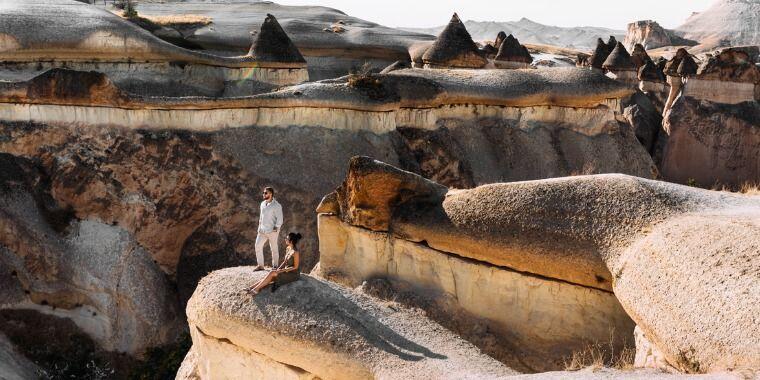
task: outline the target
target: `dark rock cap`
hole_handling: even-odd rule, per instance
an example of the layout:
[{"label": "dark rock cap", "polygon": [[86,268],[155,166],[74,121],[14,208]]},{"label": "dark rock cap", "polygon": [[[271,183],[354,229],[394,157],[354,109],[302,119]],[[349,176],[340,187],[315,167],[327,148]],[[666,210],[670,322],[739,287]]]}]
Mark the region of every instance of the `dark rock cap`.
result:
[{"label": "dark rock cap", "polygon": [[679,76],[678,69],[684,57],[689,56],[689,53],[683,48],[679,48],[674,57],[666,63],[663,70],[666,75],[671,76]]},{"label": "dark rock cap", "polygon": [[678,67],[677,72],[680,76],[685,77],[690,77],[696,75],[698,68],[698,66],[694,59],[690,55],[686,55],[681,61]]},{"label": "dark rock cap", "polygon": [[597,45],[595,51],[588,60],[589,65],[594,68],[601,69],[604,63],[610,54],[612,50],[608,46],[600,37],[597,41]]},{"label": "dark rock cap", "polygon": [[609,51],[612,51],[616,46],[618,42],[614,36],[610,36],[608,40],[607,44]]},{"label": "dark rock cap", "polygon": [[456,12],[452,17],[449,23],[440,34],[431,47],[427,50],[423,56],[423,60],[425,64],[431,64],[441,66],[468,68],[480,68],[486,65],[487,61],[482,55],[465,26],[461,21]]},{"label": "dark rock cap", "polygon": [[503,42],[494,60],[501,61],[519,62],[531,64],[533,60],[532,57],[525,47],[521,45],[517,39],[513,35],[509,34]]},{"label": "dark rock cap", "polygon": [[501,31],[498,33],[493,45],[496,49],[498,49],[506,38],[507,36],[505,32],[503,31]]},{"label": "dark rock cap", "polygon": [[483,46],[483,47],[479,49],[481,53],[487,57],[492,58],[498,53],[498,48],[495,47],[489,43],[488,43]]},{"label": "dark rock cap", "polygon": [[631,58],[636,67],[639,68],[643,66],[643,65],[648,62],[652,60],[648,55],[643,45],[639,43],[635,44],[635,45],[631,54]]},{"label": "dark rock cap", "polygon": [[297,63],[306,63],[306,61],[298,49],[291,40],[273,15],[267,14],[259,32],[249,51],[248,55],[259,61],[270,62]]},{"label": "dark rock cap", "polygon": [[630,55],[623,45],[622,43],[618,42],[615,48],[608,57],[603,64],[603,68],[614,71],[631,71],[636,70],[636,66],[632,60]]},{"label": "dark rock cap", "polygon": [[653,62],[650,60],[640,67],[638,71],[638,76],[639,80],[652,82],[665,83],[665,76],[661,69]]}]

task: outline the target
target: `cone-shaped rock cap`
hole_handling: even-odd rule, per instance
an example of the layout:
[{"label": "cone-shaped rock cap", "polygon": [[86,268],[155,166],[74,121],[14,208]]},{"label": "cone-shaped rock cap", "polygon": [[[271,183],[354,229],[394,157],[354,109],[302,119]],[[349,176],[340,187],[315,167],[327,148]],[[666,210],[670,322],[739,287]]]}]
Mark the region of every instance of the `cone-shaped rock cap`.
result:
[{"label": "cone-shaped rock cap", "polygon": [[588,60],[590,66],[594,68],[601,69],[604,63],[608,57],[610,55],[611,51],[606,43],[600,38],[597,41],[597,45],[595,51]]},{"label": "cone-shaped rock cap", "polygon": [[683,58],[689,55],[687,51],[683,48],[680,48],[676,53],[674,57],[666,63],[663,71],[666,75],[671,76],[679,76],[678,69],[680,65]]},{"label": "cone-shaped rock cap", "polygon": [[506,38],[507,36],[505,32],[504,31],[500,31],[497,35],[496,40],[495,38],[494,45],[492,45],[498,49]]},{"label": "cone-shaped rock cap", "polygon": [[440,34],[431,47],[427,50],[423,56],[424,63],[438,66],[449,67],[472,68],[481,68],[486,65],[487,61],[482,55],[465,26],[461,21],[456,13],[454,14],[449,23]]},{"label": "cone-shaped rock cap", "polygon": [[618,42],[615,48],[608,57],[603,64],[603,68],[614,71],[632,71],[637,69],[633,62],[630,55],[623,45],[622,43]]},{"label": "cone-shaped rock cap", "polygon": [[273,15],[267,14],[259,32],[249,51],[248,55],[259,61],[270,62],[297,63],[306,63],[306,61],[298,49],[287,35]]},{"label": "cone-shaped rock cap", "polygon": [[642,44],[638,43],[634,46],[633,52],[631,54],[631,58],[637,68],[639,68],[651,60]]},{"label": "cone-shaped rock cap", "polygon": [[608,40],[607,44],[609,51],[612,51],[616,46],[618,42],[614,36],[610,36]]},{"label": "cone-shaped rock cap", "polygon": [[686,55],[681,61],[678,67],[677,71],[678,75],[685,77],[690,77],[696,75],[698,69],[698,65],[690,55]]},{"label": "cone-shaped rock cap", "polygon": [[638,75],[639,80],[652,82],[665,83],[665,78],[664,74],[661,70],[655,63],[651,61],[646,62],[643,66],[639,68]]},{"label": "cone-shaped rock cap", "polygon": [[528,63],[528,64],[532,63],[532,57],[524,46],[520,45],[518,40],[510,34],[502,43],[496,56],[495,60],[500,61],[506,61]]}]

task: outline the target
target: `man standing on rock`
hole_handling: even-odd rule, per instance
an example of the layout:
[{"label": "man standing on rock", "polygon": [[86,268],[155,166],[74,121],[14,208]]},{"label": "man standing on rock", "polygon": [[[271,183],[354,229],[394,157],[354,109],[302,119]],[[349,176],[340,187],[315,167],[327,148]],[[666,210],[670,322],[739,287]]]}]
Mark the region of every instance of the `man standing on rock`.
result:
[{"label": "man standing on rock", "polygon": [[264,256],[263,249],[268,240],[272,255],[272,265],[275,269],[279,264],[279,258],[278,241],[279,231],[283,223],[283,216],[282,207],[274,197],[274,189],[271,187],[265,187],[263,194],[263,200],[260,206],[260,217],[258,229],[258,233],[255,244],[255,248],[257,261],[257,269],[262,269],[264,265]]}]

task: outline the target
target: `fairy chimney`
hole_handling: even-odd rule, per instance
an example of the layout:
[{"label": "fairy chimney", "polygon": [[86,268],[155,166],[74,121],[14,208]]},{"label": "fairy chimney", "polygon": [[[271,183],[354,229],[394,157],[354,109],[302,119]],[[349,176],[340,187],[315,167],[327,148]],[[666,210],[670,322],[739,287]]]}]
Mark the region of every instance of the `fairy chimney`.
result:
[{"label": "fairy chimney", "polygon": [[479,50],[466,28],[456,13],[452,17],[449,23],[439,35],[435,42],[425,53],[422,58],[424,63],[424,68],[483,68],[487,63],[486,59]]},{"label": "fairy chimney", "polygon": [[497,68],[507,69],[528,68],[533,60],[528,50],[511,34],[504,39],[494,60],[494,63]]}]

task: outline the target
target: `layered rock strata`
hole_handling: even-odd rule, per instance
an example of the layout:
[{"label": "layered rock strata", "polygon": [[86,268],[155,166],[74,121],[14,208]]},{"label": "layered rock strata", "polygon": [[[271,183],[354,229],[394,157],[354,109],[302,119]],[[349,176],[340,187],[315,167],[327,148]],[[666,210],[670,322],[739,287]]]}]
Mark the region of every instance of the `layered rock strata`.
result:
[{"label": "layered rock strata", "polygon": [[[107,11],[72,0],[38,1],[20,1],[12,0],[0,10],[0,41],[4,41],[0,49],[0,76],[12,79],[27,79],[47,69],[61,67],[83,70],[96,70],[110,74],[118,82],[138,92],[161,95],[171,94],[177,87],[192,95],[235,95],[256,93],[279,86],[299,83],[309,80],[305,61],[282,56],[274,57],[271,50],[269,55],[255,57],[251,54],[234,57],[223,57],[181,48],[161,40],[146,31]],[[280,27],[279,33],[268,33],[275,29],[266,23],[258,36],[268,39],[269,47],[290,42]],[[253,49],[263,45],[260,37]]]},{"label": "layered rock strata", "polygon": [[[321,272],[354,284],[372,277],[384,277],[416,286],[420,292],[436,297],[451,292],[457,306],[490,320],[514,334],[533,333],[534,337],[557,338],[573,318],[588,319],[582,310],[595,305],[599,324],[587,324],[566,332],[595,336],[600,328],[625,327],[625,313],[617,308],[617,300],[671,365],[684,371],[709,372],[740,368],[756,368],[760,355],[753,343],[760,335],[754,320],[757,300],[747,294],[757,294],[757,282],[750,280],[758,269],[750,258],[758,242],[760,206],[757,198],[717,193],[620,175],[593,176],[482,186],[472,190],[443,192],[433,182],[421,187],[419,178],[367,158],[352,159],[346,181],[320,210]],[[540,292],[523,299],[519,290],[511,297],[492,296],[487,308],[478,309],[473,303],[495,283],[504,283],[504,295],[536,281],[536,290],[554,285],[568,288],[547,293],[555,295],[584,290],[589,298],[572,298],[577,304],[540,296]],[[515,324],[486,312],[495,308],[493,299],[501,299],[511,316],[515,309],[527,312],[517,320],[523,322],[537,306],[517,306],[540,297],[541,317],[552,322],[544,327],[541,323]],[[510,272],[513,281],[495,281],[501,271]],[[467,265],[483,268],[477,275],[468,276]],[[715,238],[709,241],[694,238],[706,234]],[[713,265],[719,259],[732,265]],[[568,337],[564,345],[581,336]],[[486,269],[489,281],[482,280]]]}]

